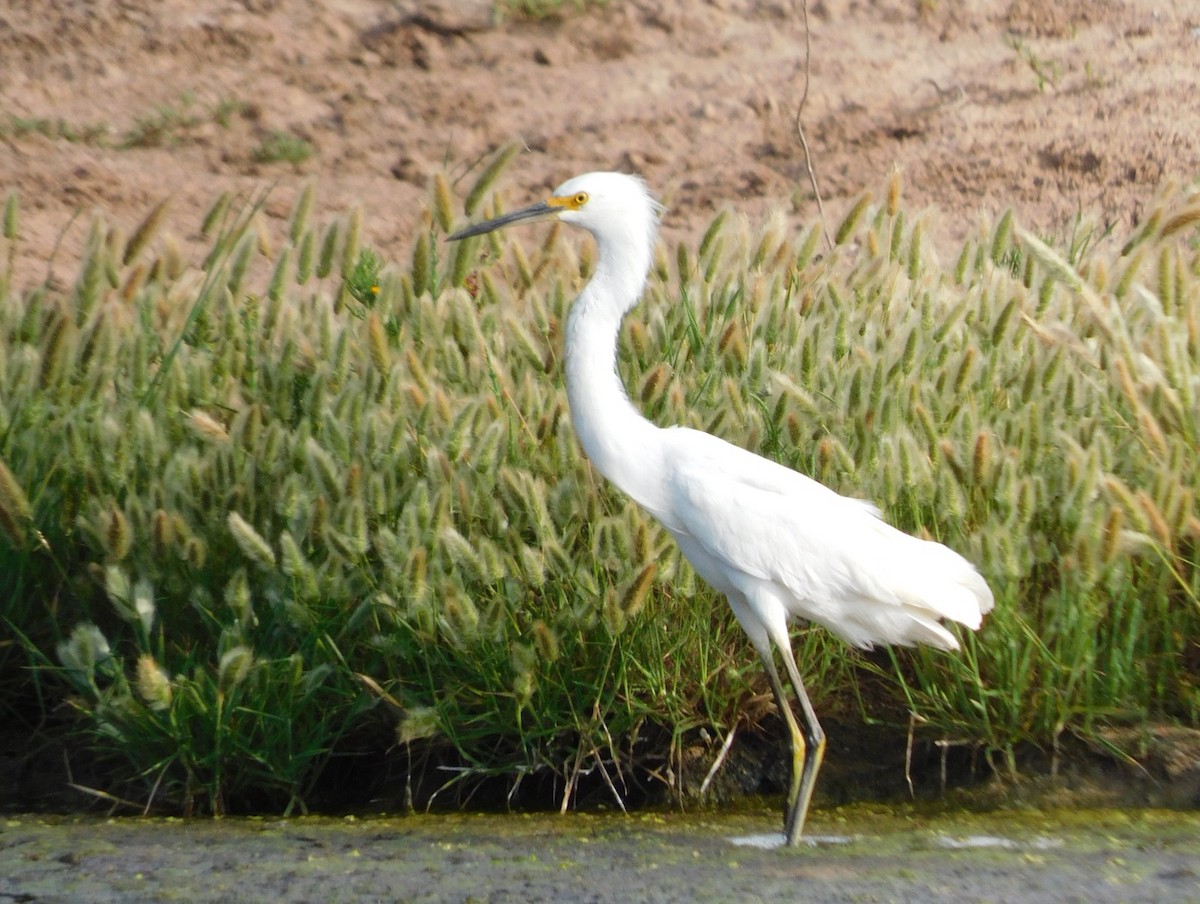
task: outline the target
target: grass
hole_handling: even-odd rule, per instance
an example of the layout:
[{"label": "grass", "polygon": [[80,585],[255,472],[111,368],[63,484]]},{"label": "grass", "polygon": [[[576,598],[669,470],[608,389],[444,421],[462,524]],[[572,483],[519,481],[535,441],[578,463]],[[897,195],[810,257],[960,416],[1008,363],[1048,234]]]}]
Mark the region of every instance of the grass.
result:
[{"label": "grass", "polygon": [[[253,109],[249,103],[235,98],[222,98],[210,107],[198,109],[195,97],[188,92],[174,102],[156,105],[151,111],[135,118],[134,123],[115,137],[115,147],[124,150],[172,146],[189,139],[191,133],[206,122],[214,122],[222,128],[230,128],[238,116],[244,116]],[[34,116],[27,117],[8,114],[0,118],[0,136],[15,141],[35,134],[50,139],[105,147],[114,145],[115,129],[105,122],[73,123],[60,117],[56,118]],[[271,133],[261,146],[279,145],[285,133]],[[271,159],[287,159],[287,142],[283,141],[283,156],[275,156]]]},{"label": "grass", "polygon": [[160,147],[175,144],[203,122],[203,118],[193,110],[195,104],[192,96],[184,95],[177,104],[158,104],[152,112],[135,119],[134,124],[120,138],[119,147],[126,149]]},{"label": "grass", "polygon": [[[313,223],[313,185],[301,190],[282,236],[267,233],[258,202],[219,197],[199,230],[213,242],[198,277],[160,235],[168,214],[156,207],[128,241],[97,217],[73,286],[17,292],[0,279],[0,613],[11,641],[0,645],[0,693],[9,719],[32,727],[70,706],[72,748],[104,765],[103,790],[144,806],[199,812],[304,809],[324,781],[364,753],[391,763],[425,798],[456,799],[498,776],[517,800],[523,787],[548,786],[568,806],[585,783],[618,802],[659,787],[680,794],[682,750],[767,718],[758,664],[722,599],[699,583],[658,525],[592,474],[574,439],[558,374],[565,312],[594,252],[553,229],[444,244],[461,202],[441,176],[411,248],[390,261],[361,243],[363,212]],[[924,219],[906,215],[896,179],[881,207],[864,198],[837,229],[838,243],[820,258],[817,226],[793,236],[775,219],[754,230],[719,216],[697,247],[660,248],[645,299],[623,330],[621,370],[632,396],[653,420],[705,428],[880,505],[899,527],[936,536],[979,564],[997,594],[997,608],[957,656],[919,650],[857,656],[817,628],[797,628],[797,653],[818,706],[894,721],[902,738],[911,712],[927,737],[974,745],[1011,769],[1026,744],[1054,750],[1064,735],[1098,738],[1108,726],[1198,721],[1200,475],[1198,202],[1186,191],[1164,192],[1119,250],[1081,225],[1059,243],[1033,236],[1009,212],[942,266],[925,240]],[[495,209],[496,164],[461,193],[475,210]],[[5,207],[6,259],[21,236],[16,196]]]},{"label": "grass", "polygon": [[71,123],[61,118],[35,117],[24,117],[8,114],[0,123],[0,136],[15,140],[31,135],[37,135],[54,140],[64,140],[71,143],[94,144],[103,144],[109,131],[105,125],[96,123],[79,125]]},{"label": "grass", "polygon": [[213,121],[222,128],[230,128],[237,117],[247,116],[253,113],[253,105],[246,101],[235,98],[221,98],[213,107],[211,113]]},{"label": "grass", "polygon": [[496,9],[499,14],[535,20],[541,20],[560,16],[569,11],[579,11],[588,6],[607,6],[607,0],[497,0]]},{"label": "grass", "polygon": [[[1047,86],[1057,89],[1062,74],[1060,65],[1056,61],[1044,59],[1027,43],[1019,37],[1013,35],[1008,37],[1007,42],[1017,55],[1028,67],[1035,77],[1039,93],[1045,93]],[[1088,74],[1090,81],[1090,70]]]},{"label": "grass", "polygon": [[305,161],[315,153],[313,145],[305,139],[280,130],[275,130],[267,134],[263,139],[251,152],[251,158],[258,163],[267,163],[284,162],[296,165]]}]

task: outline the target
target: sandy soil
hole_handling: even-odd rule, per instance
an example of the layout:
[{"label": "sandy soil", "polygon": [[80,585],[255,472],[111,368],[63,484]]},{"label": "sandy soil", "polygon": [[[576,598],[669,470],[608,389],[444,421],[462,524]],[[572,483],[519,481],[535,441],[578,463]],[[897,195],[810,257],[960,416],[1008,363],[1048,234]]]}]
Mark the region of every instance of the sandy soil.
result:
[{"label": "sandy soil", "polygon": [[[576,172],[608,167],[641,172],[668,204],[667,236],[693,238],[718,208],[731,207],[755,219],[780,208],[798,225],[817,216],[793,122],[803,83],[804,30],[791,0],[620,0],[550,21],[497,20],[489,0],[65,0],[53,4],[0,0],[0,187],[21,192],[23,233],[17,284],[43,279],[54,248],[53,275],[70,279],[92,208],[129,231],[162,197],[172,198],[171,228],[192,253],[201,216],[220,191],[277,184],[268,212],[283,217],[300,185],[317,176],[325,211],[364,206],[367,239],[386,257],[403,254],[437,167],[461,177],[495,147],[514,140],[526,145],[502,184],[512,204],[540,194]],[[811,0],[811,84],[803,117],[828,214],[833,223],[863,189],[880,191],[892,166],[902,167],[909,204],[939,208],[939,237],[945,246],[1011,204],[1023,222],[1052,235],[1065,235],[1079,210],[1104,225],[1135,222],[1156,186],[1170,176],[1193,180],[1200,172],[1200,112],[1195,86],[1200,7],[1147,0],[981,0],[968,4],[923,0]],[[259,162],[255,151],[276,131],[308,140],[316,152],[304,163]]]}]

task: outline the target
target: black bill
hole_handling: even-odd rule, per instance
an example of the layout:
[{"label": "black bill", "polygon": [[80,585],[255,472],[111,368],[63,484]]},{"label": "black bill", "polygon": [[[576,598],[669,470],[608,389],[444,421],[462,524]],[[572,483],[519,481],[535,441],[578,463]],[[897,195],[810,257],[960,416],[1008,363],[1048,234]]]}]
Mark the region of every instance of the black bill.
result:
[{"label": "black bill", "polygon": [[490,232],[519,221],[539,218],[556,213],[560,208],[552,205],[546,200],[481,223],[466,228],[447,236],[447,241],[455,241]]}]

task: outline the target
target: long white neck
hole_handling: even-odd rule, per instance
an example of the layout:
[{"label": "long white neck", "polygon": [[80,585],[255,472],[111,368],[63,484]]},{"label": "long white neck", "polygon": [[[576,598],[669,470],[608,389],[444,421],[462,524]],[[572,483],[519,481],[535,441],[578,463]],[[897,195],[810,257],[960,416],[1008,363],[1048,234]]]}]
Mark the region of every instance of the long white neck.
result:
[{"label": "long white neck", "polygon": [[595,467],[617,487],[653,513],[661,512],[662,470],[660,429],[643,417],[632,405],[617,373],[617,346],[622,317],[641,295],[650,263],[650,248],[609,236],[599,244],[600,256],[596,271],[571,308],[566,329],[566,382],[572,422],[583,449]]}]

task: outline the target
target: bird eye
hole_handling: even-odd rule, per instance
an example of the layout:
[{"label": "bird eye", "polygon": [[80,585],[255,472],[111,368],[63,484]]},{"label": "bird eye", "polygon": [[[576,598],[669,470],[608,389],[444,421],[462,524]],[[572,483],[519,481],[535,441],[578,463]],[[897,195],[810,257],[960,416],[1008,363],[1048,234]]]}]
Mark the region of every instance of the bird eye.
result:
[{"label": "bird eye", "polygon": [[589,201],[589,195],[585,192],[580,191],[572,199],[572,205],[576,210],[582,207]]}]

